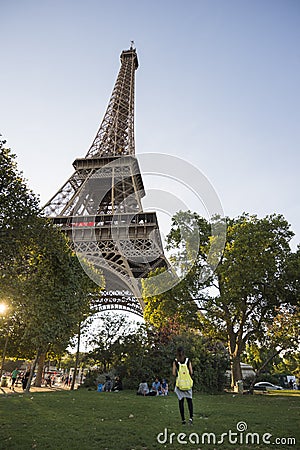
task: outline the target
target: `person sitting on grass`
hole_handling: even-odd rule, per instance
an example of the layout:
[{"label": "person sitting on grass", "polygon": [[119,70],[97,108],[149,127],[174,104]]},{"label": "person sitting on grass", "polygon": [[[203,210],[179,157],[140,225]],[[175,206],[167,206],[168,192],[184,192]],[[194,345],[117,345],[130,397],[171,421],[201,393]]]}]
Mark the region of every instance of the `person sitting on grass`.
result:
[{"label": "person sitting on grass", "polygon": [[115,379],[113,387],[113,391],[116,392],[118,392],[122,390],[123,388],[122,381],[121,381],[119,376],[118,375]]},{"label": "person sitting on grass", "polygon": [[140,383],[138,388],[137,395],[150,396],[155,396],[156,394],[156,392],[151,390],[149,390],[148,384],[144,378],[141,383]]},{"label": "person sitting on grass", "polygon": [[149,389],[148,384],[144,378],[141,383],[140,383],[138,388],[137,395],[141,395],[145,396],[149,394]]},{"label": "person sitting on grass", "polygon": [[161,395],[165,395],[164,396],[168,395],[168,384],[166,380],[167,379],[163,379],[161,385]]},{"label": "person sitting on grass", "polygon": [[152,383],[152,387],[151,391],[156,393],[154,394],[156,395],[160,395],[161,391],[161,384],[158,378],[159,377],[156,377],[154,382]]},{"label": "person sitting on grass", "polygon": [[106,376],[106,380],[104,386],[104,391],[107,392],[111,392],[112,390],[112,382],[110,377],[108,376]]}]

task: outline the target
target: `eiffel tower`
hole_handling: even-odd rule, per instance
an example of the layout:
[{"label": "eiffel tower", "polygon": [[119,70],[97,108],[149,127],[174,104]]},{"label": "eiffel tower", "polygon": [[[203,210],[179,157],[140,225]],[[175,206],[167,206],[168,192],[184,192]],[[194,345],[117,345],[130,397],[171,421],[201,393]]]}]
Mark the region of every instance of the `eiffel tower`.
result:
[{"label": "eiffel tower", "polygon": [[93,308],[100,311],[113,309],[126,310],[142,316],[144,305],[141,295],[141,280],[157,267],[168,267],[163,252],[156,213],[143,211],[141,200],[145,193],[138,162],[135,156],[134,127],[134,104],[135,72],[138,67],[138,59],[136,50],[132,44],[129,50],[121,51],[121,66],[101,125],[85,157],[76,159],[73,164],[75,170],[73,174],[44,207],[43,211],[68,237],[74,249],[97,269],[101,269],[105,279],[105,290],[102,297],[93,299]]}]

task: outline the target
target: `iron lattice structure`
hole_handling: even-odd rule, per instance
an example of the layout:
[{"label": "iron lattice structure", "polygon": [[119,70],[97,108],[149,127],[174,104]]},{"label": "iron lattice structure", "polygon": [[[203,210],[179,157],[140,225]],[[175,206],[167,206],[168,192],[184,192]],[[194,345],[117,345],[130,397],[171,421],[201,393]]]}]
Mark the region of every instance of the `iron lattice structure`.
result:
[{"label": "iron lattice structure", "polygon": [[75,170],[73,174],[44,207],[43,211],[69,238],[72,245],[77,252],[102,271],[105,279],[105,290],[102,297],[94,299],[93,305],[96,310],[119,309],[142,315],[144,306],[141,296],[141,280],[157,267],[166,267],[156,214],[155,212],[144,212],[141,200],[145,193],[138,162],[135,156],[134,129],[134,100],[135,72],[138,67],[138,60],[136,50],[132,48],[121,53],[121,66],[105,115],[94,140],[85,157],[76,159],[73,164]]}]

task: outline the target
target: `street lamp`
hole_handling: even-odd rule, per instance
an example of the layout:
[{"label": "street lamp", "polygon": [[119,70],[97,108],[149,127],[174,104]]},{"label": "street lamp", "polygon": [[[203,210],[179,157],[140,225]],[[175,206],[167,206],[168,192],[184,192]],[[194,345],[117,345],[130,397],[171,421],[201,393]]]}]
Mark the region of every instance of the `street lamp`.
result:
[{"label": "street lamp", "polygon": [[0,302],[0,315],[3,315],[1,316],[5,315],[6,311],[7,311],[8,307],[3,301],[1,304]]}]

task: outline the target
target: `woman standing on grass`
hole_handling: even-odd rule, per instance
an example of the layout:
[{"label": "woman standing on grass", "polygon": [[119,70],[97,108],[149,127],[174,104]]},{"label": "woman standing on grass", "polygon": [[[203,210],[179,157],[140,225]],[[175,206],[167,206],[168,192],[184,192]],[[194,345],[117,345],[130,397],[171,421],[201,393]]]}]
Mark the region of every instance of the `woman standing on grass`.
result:
[{"label": "woman standing on grass", "polygon": [[179,402],[179,409],[182,421],[182,425],[186,423],[185,419],[184,408],[184,399],[186,398],[190,415],[189,424],[193,424],[193,412],[192,389],[193,382],[192,377],[193,371],[191,362],[185,355],[183,347],[178,347],[177,352],[177,356],[173,363],[173,374],[176,378],[175,392],[178,398]]}]

